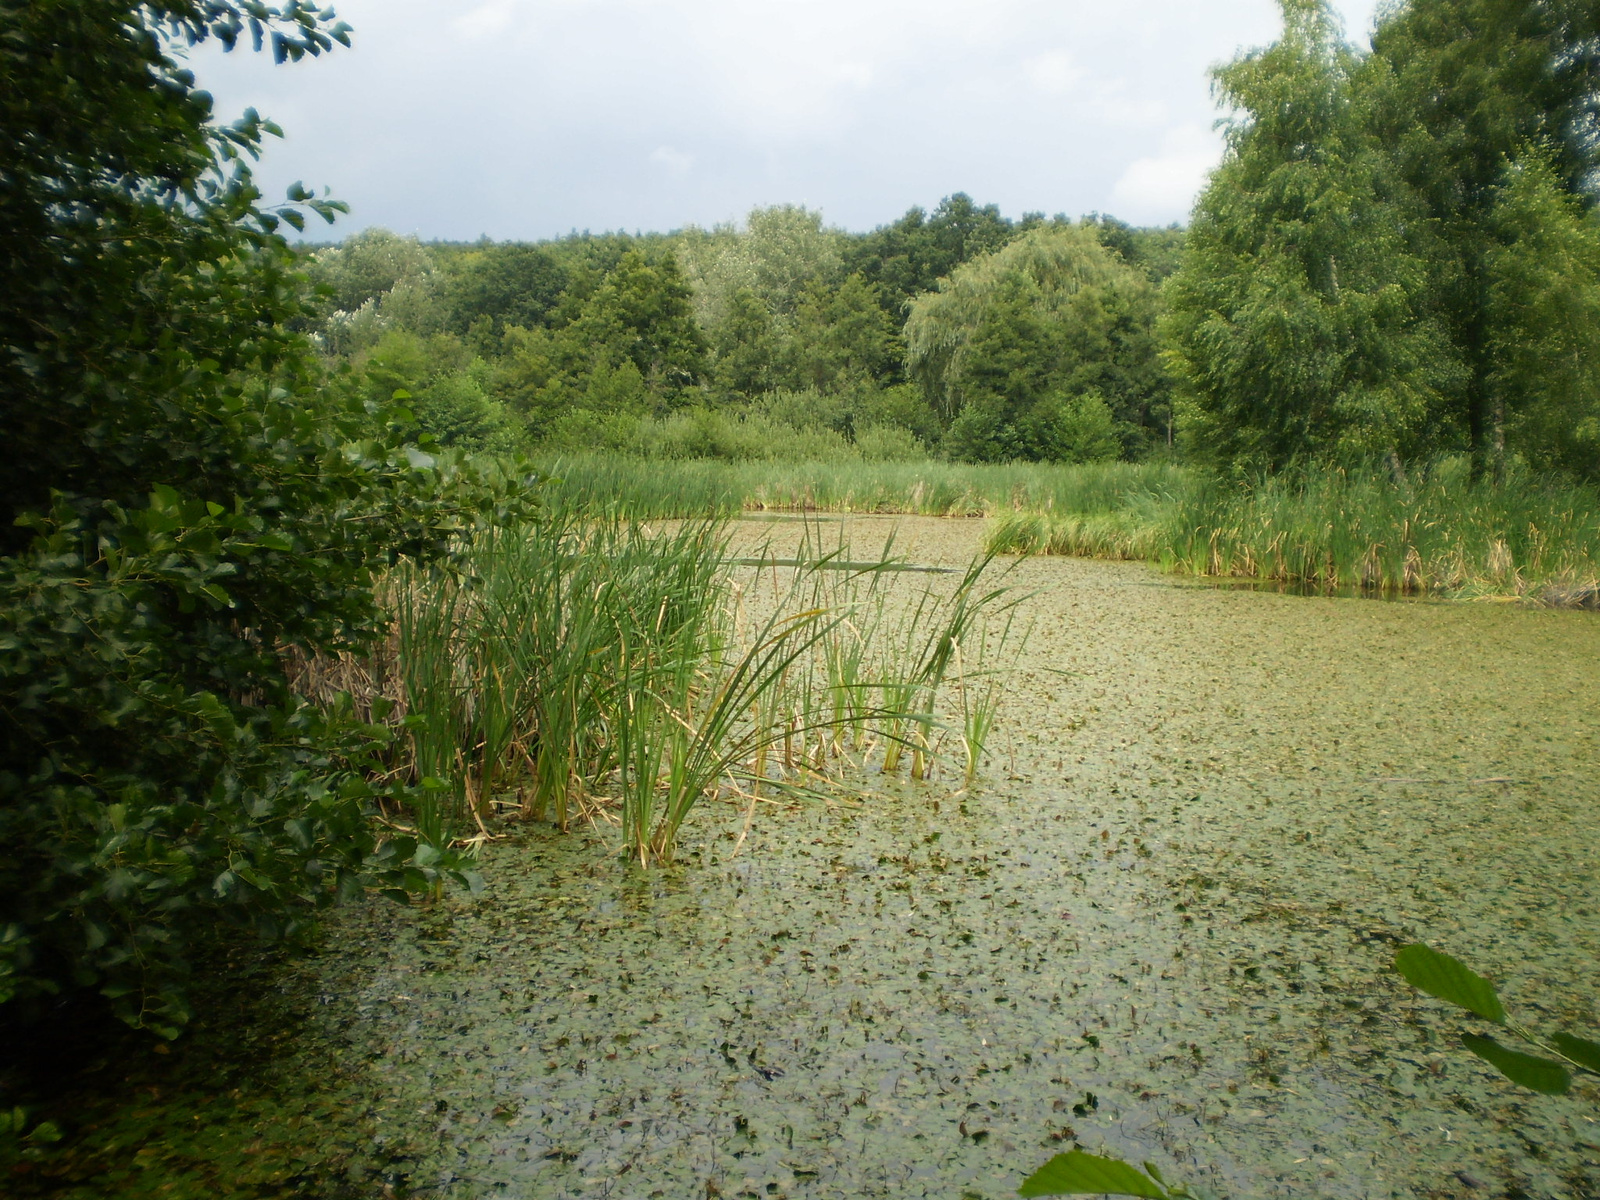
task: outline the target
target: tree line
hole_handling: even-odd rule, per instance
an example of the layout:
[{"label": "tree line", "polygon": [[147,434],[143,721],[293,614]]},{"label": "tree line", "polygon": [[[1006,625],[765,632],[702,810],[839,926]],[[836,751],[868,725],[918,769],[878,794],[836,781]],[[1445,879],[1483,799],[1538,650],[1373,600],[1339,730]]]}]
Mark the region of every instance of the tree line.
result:
[{"label": "tree line", "polygon": [[1172,455],[1247,477],[1313,464],[1383,463],[1397,479],[1440,455],[1468,454],[1476,476],[1502,477],[1510,460],[1591,477],[1600,470],[1600,11],[1590,0],[1410,0],[1383,11],[1368,53],[1351,46],[1325,0],[1281,0],[1283,36],[1213,71],[1228,144],[1185,229],[1135,229],[1106,216],[1008,219],[960,194],[863,235],[825,228],[819,214],[790,206],[754,210],[743,226],[639,237],[582,235],[539,244],[432,246],[374,231],[308,256],[308,275],[326,294],[317,336],[377,397],[406,393],[422,428],[448,443],[630,449],[644,453],[901,457],[928,453],[969,461],[1078,461]]},{"label": "tree line", "polygon": [[1136,229],[1101,215],[1076,222],[1032,213],[1015,222],[959,193],[864,235],[826,227],[819,213],[792,206],[757,208],[741,225],[657,235],[585,234],[538,243],[427,244],[377,229],[308,253],[305,266],[320,308],[309,328],[331,360],[376,401],[402,394],[422,430],[444,444],[491,450],[533,446],[616,449],[660,447],[663,421],[679,433],[672,452],[762,454],[760,443],[719,444],[714,432],[742,423],[783,429],[789,454],[797,443],[818,454],[874,448],[885,457],[934,451],[979,461],[1139,457],[1171,438],[1171,390],[1156,347],[1160,283],[1175,267],[1183,234],[1177,229]]}]

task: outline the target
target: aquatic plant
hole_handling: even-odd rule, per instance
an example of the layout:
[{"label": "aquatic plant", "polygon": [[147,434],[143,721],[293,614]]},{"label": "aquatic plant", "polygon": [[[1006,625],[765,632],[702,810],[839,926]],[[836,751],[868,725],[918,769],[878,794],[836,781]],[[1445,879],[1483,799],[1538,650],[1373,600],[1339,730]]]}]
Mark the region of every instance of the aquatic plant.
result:
[{"label": "aquatic plant", "polygon": [[1011,609],[997,630],[984,623],[966,643],[974,652],[970,660],[961,642],[956,647],[956,678],[961,707],[961,736],[965,759],[964,786],[971,787],[975,781],[999,707],[1006,681],[1014,670],[1027,640],[1027,630],[1016,637],[1014,627],[1015,610]]},{"label": "aquatic plant", "polygon": [[1600,492],[1591,486],[1513,466],[1503,484],[1473,477],[1466,459],[1448,456],[1414,465],[1399,479],[1390,466],[1307,467],[1256,480],[1227,480],[1168,463],[1012,464],[662,461],[641,472],[629,459],[585,457],[550,464],[559,489],[576,502],[630,505],[641,517],[699,516],[753,510],[880,512],[992,518],[987,547],[998,554],[1060,554],[1149,561],[1189,574],[1253,579],[1332,590],[1346,588],[1405,594],[1516,595],[1555,605],[1600,607]]},{"label": "aquatic plant", "polygon": [[601,507],[623,503],[639,516],[652,518],[727,515],[754,510],[896,513],[962,517],[997,515],[1013,511],[1051,513],[1101,513],[1122,511],[1145,496],[1164,497],[1186,486],[1194,474],[1188,469],[1161,463],[1052,464],[1048,463],[976,464],[946,462],[772,461],[743,463],[706,460],[650,461],[648,470],[626,457],[593,455],[550,460],[544,464],[553,480],[552,490],[575,502]]},{"label": "aquatic plant", "polygon": [[[486,840],[496,812],[567,824],[573,812],[620,824],[627,853],[644,865],[669,862],[688,814],[707,797],[748,801],[746,830],[764,790],[834,786],[847,739],[857,754],[869,753],[868,731],[886,740],[890,770],[909,746],[918,779],[929,774],[939,693],[974,623],[1010,612],[1006,589],[979,586],[991,559],[977,559],[956,584],[889,596],[886,581],[912,569],[895,556],[892,536],[874,556],[854,560],[842,535],[828,545],[821,529],[806,527],[794,556],[729,557],[727,523],[710,516],[654,528],[622,503],[597,512],[556,496],[535,523],[485,532],[453,572],[401,566],[385,584],[395,623],[388,661],[354,671],[343,661],[308,669],[301,683],[314,695],[332,680],[390,692],[405,750],[391,772],[416,784],[418,809],[396,828],[433,846]],[[994,699],[975,695],[965,698],[990,722]]]}]

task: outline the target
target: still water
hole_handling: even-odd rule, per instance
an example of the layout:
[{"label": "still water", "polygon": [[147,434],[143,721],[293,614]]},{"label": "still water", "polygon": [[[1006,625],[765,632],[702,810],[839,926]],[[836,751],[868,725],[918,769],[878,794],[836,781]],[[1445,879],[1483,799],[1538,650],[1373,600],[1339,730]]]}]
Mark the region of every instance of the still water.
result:
[{"label": "still water", "polygon": [[[1049,1155],[1076,1146],[1115,1153],[1235,1197],[1600,1197],[1600,1091],[1583,1082],[1566,1098],[1521,1092],[1458,1047],[1462,1020],[1409,989],[1389,967],[1396,946],[1423,939],[1484,971],[1529,1024],[1599,1037],[1600,889],[1595,831],[1600,811],[1600,616],[1491,605],[1375,602],[1181,586],[1145,566],[1051,558],[1018,563],[1005,581],[1024,592],[1031,647],[1011,684],[979,786],[962,793],[959,767],[926,784],[881,781],[831,806],[764,806],[737,857],[738,809],[708,808],[693,817],[679,867],[645,875],[616,859],[612,830],[530,831],[486,850],[487,894],[425,911],[372,905],[336,917],[317,956],[275,968],[252,984],[292,1016],[272,1046],[245,1050],[189,1121],[186,1164],[205,1157],[206,1127],[248,1124],[260,1159],[300,1147],[294,1170],[259,1168],[286,1191],[465,1198],[1005,1197]],[[962,565],[981,541],[981,523],[865,518],[847,523],[858,552],[897,528],[897,549],[921,565]],[[253,1055],[269,1058],[272,1104],[249,1102]],[[740,532],[782,551],[789,533],[770,525]],[[949,576],[906,575],[899,587],[945,587]],[[286,1103],[298,1070],[315,1103]],[[160,1194],[149,1172],[119,1190]]]}]

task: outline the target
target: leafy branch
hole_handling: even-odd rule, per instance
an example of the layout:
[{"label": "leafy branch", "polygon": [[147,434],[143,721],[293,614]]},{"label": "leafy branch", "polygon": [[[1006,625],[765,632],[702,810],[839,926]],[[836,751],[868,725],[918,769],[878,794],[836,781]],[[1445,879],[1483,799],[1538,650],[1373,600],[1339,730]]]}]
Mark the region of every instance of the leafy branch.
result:
[{"label": "leafy branch", "polygon": [[1544,1094],[1564,1094],[1570,1090],[1573,1070],[1600,1076],[1600,1044],[1565,1032],[1542,1037],[1508,1015],[1493,985],[1455,958],[1419,943],[1404,947],[1396,954],[1395,967],[1417,990],[1455,1005],[1501,1028],[1550,1057],[1535,1055],[1505,1047],[1492,1037],[1469,1033],[1463,1035],[1464,1046],[1517,1084]]}]

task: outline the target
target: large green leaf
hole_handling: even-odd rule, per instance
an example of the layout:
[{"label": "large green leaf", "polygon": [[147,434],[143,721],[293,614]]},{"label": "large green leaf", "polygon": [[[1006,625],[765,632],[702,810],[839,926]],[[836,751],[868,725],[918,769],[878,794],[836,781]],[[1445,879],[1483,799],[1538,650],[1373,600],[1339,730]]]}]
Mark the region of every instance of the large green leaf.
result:
[{"label": "large green leaf", "polygon": [[1402,948],[1396,955],[1395,966],[1414,987],[1430,995],[1461,1007],[1497,1024],[1504,1024],[1505,1011],[1492,984],[1453,957],[1434,950],[1422,943]]},{"label": "large green leaf", "polygon": [[1505,1048],[1491,1038],[1468,1034],[1463,1039],[1467,1048],[1502,1072],[1508,1078],[1520,1085],[1544,1094],[1564,1094],[1569,1090],[1571,1077],[1567,1069],[1552,1061]]},{"label": "large green leaf", "polygon": [[1600,1043],[1563,1033],[1557,1033],[1552,1036],[1551,1040],[1557,1050],[1571,1060],[1592,1071],[1600,1072]]},{"label": "large green leaf", "polygon": [[1167,1200],[1169,1193],[1144,1173],[1124,1162],[1078,1151],[1072,1151],[1052,1158],[1022,1184],[1017,1194],[1023,1197],[1106,1194],[1145,1197],[1155,1200]]}]

